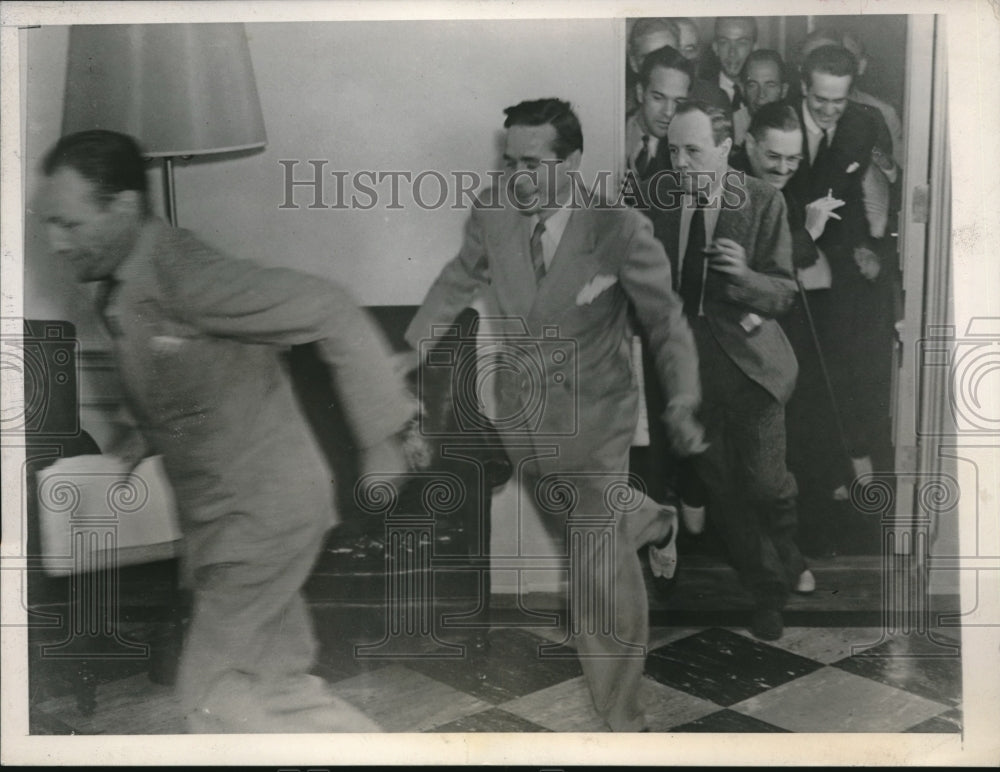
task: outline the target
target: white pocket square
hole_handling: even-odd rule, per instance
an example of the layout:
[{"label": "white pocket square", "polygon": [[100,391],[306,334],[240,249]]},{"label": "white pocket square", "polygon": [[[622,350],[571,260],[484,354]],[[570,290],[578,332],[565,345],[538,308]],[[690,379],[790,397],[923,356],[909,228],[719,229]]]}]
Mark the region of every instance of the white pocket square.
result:
[{"label": "white pocket square", "polygon": [[846,173],[849,174],[853,173],[859,169],[860,164],[856,161],[850,164],[846,169]]},{"label": "white pocket square", "polygon": [[576,298],[576,305],[585,305],[590,304],[603,292],[618,282],[617,276],[605,274],[600,274],[596,276],[581,289]]},{"label": "white pocket square", "polygon": [[151,347],[155,350],[165,353],[173,352],[178,350],[184,345],[185,339],[181,337],[166,335],[158,335],[152,337],[150,341]]}]

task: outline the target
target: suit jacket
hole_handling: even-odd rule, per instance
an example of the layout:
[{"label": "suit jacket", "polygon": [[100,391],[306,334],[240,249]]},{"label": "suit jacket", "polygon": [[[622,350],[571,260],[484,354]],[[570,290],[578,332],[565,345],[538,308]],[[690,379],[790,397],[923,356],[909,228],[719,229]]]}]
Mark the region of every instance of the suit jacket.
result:
[{"label": "suit jacket", "polygon": [[[828,220],[823,234],[817,243],[829,259],[835,282],[846,271],[857,271],[852,255],[853,247],[870,242],[870,231],[866,216],[862,180],[871,160],[871,152],[876,140],[876,126],[863,109],[849,101],[838,123],[828,151],[816,168],[810,162],[807,133],[803,127],[803,159],[798,169],[786,185],[788,193],[804,204],[823,197],[830,191],[835,198],[843,199],[846,203],[836,212],[842,218]],[[803,105],[800,100],[793,104],[801,121]]]},{"label": "suit jacket", "polygon": [[731,101],[727,94],[716,81],[699,78],[695,78],[692,82],[689,92],[689,98],[693,100],[699,100],[724,110],[731,111]]},{"label": "suit jacket", "polygon": [[634,112],[628,116],[626,123],[626,168],[635,174],[638,180],[644,182],[658,172],[672,169],[669,148],[669,143],[667,137],[658,139],[656,151],[641,174],[636,170],[634,162],[635,149],[641,140],[644,132],[639,123],[638,114]]},{"label": "suit jacket", "polygon": [[[783,404],[791,394],[797,373],[797,362],[788,341],[774,317],[785,313],[795,300],[795,287],[792,271],[792,249],[784,199],[775,188],[750,176],[745,176],[746,201],[741,207],[721,207],[714,234],[715,238],[729,238],[742,245],[746,253],[750,274],[738,284],[722,274],[709,269],[704,289],[704,311],[708,327],[720,346],[748,377],[758,383]],[[680,241],[681,207],[651,210],[655,233],[670,255],[676,274]],[[763,318],[761,324],[748,332],[741,323],[750,312]]]},{"label": "suit jacket", "polygon": [[317,527],[333,524],[333,500],[330,474],[296,400],[282,357],[285,347],[315,341],[329,366],[359,447],[370,447],[399,431],[414,412],[414,405],[387,356],[387,346],[371,321],[343,290],[318,278],[282,268],[269,269],[219,254],[188,233],[154,220],[145,225],[136,248],[115,272],[115,283],[104,311],[127,403],[152,453],[162,454],[166,473],[175,492],[188,555],[194,567],[217,561],[239,561],[266,551],[275,559],[286,546],[291,551],[316,538]]},{"label": "suit jacket", "polygon": [[700,398],[696,349],[679,300],[671,288],[670,264],[647,219],[631,208],[597,207],[573,209],[547,274],[536,287],[530,256],[529,223],[524,215],[500,201],[491,190],[473,208],[459,254],[447,264],[433,284],[405,335],[414,348],[432,338],[433,326],[451,323],[478,291],[483,291],[512,328],[499,343],[523,358],[533,352],[541,359],[512,369],[521,371],[499,388],[498,413],[502,416],[519,414],[540,396],[541,408],[538,422],[501,428],[505,443],[559,444],[559,457],[539,463],[538,471],[590,470],[619,472],[627,470],[628,453],[638,418],[638,393],[631,362],[631,335],[626,321],[630,301],[649,339],[660,379],[667,396],[696,405]]}]

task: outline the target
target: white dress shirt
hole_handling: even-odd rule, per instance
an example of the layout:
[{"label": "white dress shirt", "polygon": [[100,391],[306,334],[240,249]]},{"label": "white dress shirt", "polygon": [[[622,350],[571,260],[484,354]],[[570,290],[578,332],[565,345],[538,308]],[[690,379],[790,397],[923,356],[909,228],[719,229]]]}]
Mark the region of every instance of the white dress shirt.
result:
[{"label": "white dress shirt", "polygon": [[[544,219],[545,229],[542,234],[541,239],[544,265],[548,272],[555,255],[572,211],[568,206],[568,202]],[[538,214],[534,214],[528,220],[528,237],[530,238],[540,218]]]},{"label": "white dress shirt", "polygon": [[[812,117],[805,99],[803,99],[802,108],[803,120],[808,144],[810,163],[814,163],[819,144],[823,135],[823,130],[816,123]],[[828,147],[833,144],[833,139],[836,129],[836,124],[831,128],[826,130],[827,135]]]}]

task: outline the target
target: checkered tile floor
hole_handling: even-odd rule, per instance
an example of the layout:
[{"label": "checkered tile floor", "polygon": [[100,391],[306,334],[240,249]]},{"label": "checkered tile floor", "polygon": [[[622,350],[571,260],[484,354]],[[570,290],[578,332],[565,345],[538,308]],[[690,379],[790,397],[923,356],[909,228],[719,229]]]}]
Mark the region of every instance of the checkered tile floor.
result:
[{"label": "checkered tile floor", "polygon": [[[955,633],[885,637],[875,628],[792,627],[779,641],[764,644],[737,627],[654,628],[644,682],[650,701],[650,730],[662,732],[961,732],[961,658]],[[487,647],[468,647],[462,658],[359,658],[350,640],[331,641],[322,631],[336,629],[334,618],[317,609],[317,628],[324,643],[317,672],[327,679],[335,693],[348,700],[392,732],[597,732],[606,730],[593,708],[573,650],[549,646],[544,656],[539,646],[562,640],[556,629],[496,628],[489,631]],[[97,711],[90,716],[81,715],[71,695],[53,696],[35,703],[31,729],[38,733],[162,734],[182,731],[170,688],[153,685],[142,671],[125,676],[108,680],[98,688]],[[378,640],[372,631],[353,640]]]}]

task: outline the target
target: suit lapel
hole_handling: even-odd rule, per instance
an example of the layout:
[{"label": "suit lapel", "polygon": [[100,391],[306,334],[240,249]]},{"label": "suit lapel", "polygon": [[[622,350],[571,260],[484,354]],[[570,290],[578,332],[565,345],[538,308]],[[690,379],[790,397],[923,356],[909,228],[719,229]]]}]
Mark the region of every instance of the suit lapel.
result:
[{"label": "suit lapel", "polygon": [[592,213],[585,209],[574,209],[571,214],[554,257],[544,278],[537,288],[530,316],[547,318],[555,314],[560,314],[565,307],[573,305],[582,283],[597,273],[600,267],[595,255],[595,236],[592,225]]},{"label": "suit lapel", "polygon": [[527,217],[510,207],[497,218],[498,226],[490,235],[489,253],[502,257],[491,262],[491,270],[503,312],[524,318],[529,314],[537,293],[533,268],[531,262]]},{"label": "suit lapel", "polygon": [[679,281],[680,259],[679,253],[680,217],[680,207],[672,207],[661,212],[654,224],[654,233],[663,245],[668,257],[670,264],[673,288],[676,289]]}]

